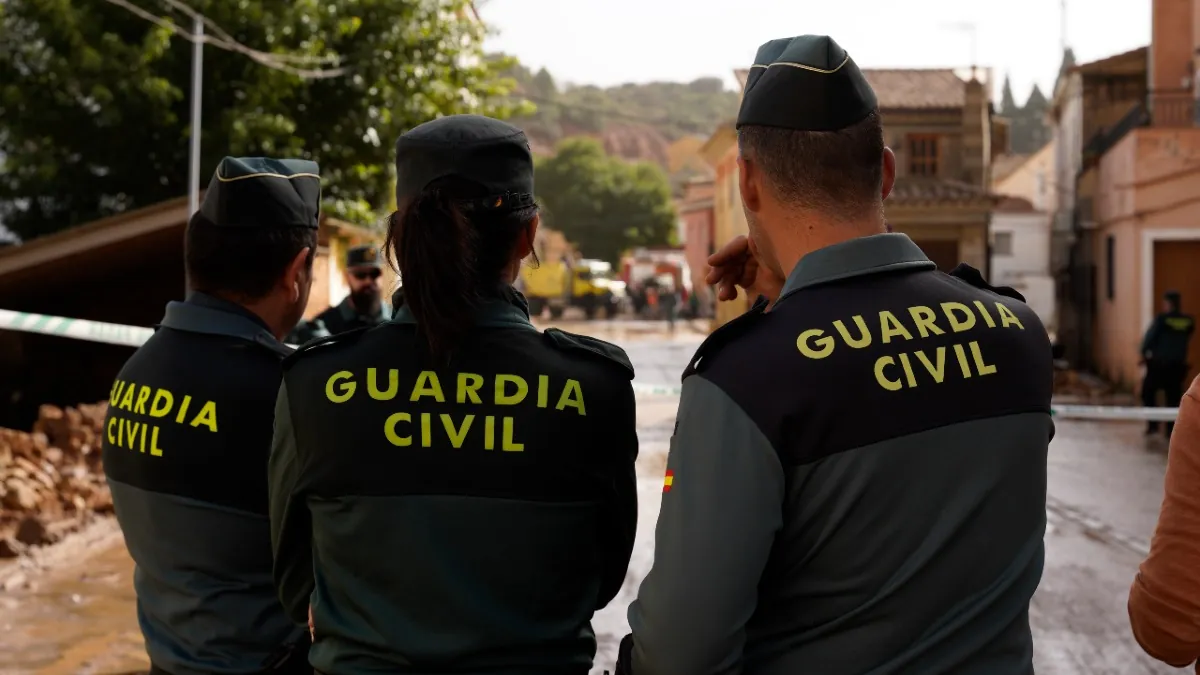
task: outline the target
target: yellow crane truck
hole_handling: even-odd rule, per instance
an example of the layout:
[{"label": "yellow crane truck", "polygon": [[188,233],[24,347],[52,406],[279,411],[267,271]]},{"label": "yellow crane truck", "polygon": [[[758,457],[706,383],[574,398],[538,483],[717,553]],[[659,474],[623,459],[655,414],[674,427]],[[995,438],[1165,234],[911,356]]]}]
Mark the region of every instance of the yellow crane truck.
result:
[{"label": "yellow crane truck", "polygon": [[602,309],[607,319],[616,316],[624,302],[625,294],[625,283],[612,277],[612,265],[600,260],[581,259],[569,264],[564,261],[549,262],[522,268],[520,278],[521,289],[529,302],[531,316],[540,316],[547,307],[553,320],[560,318],[567,307],[579,307],[588,319],[595,318]]}]

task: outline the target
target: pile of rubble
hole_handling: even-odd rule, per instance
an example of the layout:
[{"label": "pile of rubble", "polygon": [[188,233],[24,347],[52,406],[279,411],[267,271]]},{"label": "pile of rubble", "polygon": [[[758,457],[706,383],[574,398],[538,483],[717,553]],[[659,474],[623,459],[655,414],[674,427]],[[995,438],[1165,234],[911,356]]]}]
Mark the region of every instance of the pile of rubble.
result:
[{"label": "pile of rubble", "polygon": [[27,547],[53,543],[63,535],[87,522],[93,514],[112,512],[112,501],[101,466],[101,435],[107,403],[64,409],[48,405],[41,406],[38,419],[30,433],[0,428],[0,558],[17,556]]}]

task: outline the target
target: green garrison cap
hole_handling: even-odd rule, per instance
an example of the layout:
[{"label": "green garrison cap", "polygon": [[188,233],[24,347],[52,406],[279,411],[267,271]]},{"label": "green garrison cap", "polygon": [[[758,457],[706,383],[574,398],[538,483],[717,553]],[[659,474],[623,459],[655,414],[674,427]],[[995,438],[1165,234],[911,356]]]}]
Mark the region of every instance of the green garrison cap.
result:
[{"label": "green garrison cap", "polygon": [[853,125],[865,119],[877,106],[876,96],[860,70],[844,49],[828,36],[805,35],[796,37],[771,40],[760,47],[748,75],[736,126],[750,125],[786,128],[801,131],[836,131]]},{"label": "green garrison cap", "polygon": [[221,160],[205,194],[200,213],[215,226],[245,228],[284,228],[297,227],[318,228],[321,191],[319,168],[315,162],[298,159],[278,159],[255,157],[238,158],[226,157]]},{"label": "green garrison cap", "polygon": [[349,249],[347,253],[346,262],[347,267],[371,266],[376,267],[381,267],[380,258],[380,251],[378,247],[371,245],[357,246]]},{"label": "green garrison cap", "polygon": [[502,121],[479,115],[451,115],[424,123],[402,134],[396,144],[397,204],[401,205],[424,190],[429,184],[439,179],[453,176],[482,185],[489,197],[477,201],[479,206],[490,209],[513,209],[533,204],[534,177],[533,160],[528,141],[523,131]]}]

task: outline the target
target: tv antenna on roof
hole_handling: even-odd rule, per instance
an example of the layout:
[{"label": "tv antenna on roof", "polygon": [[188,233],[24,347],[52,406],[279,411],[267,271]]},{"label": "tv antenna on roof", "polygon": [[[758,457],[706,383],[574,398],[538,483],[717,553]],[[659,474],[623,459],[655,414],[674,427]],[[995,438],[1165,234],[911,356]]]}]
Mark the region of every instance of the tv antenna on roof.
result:
[{"label": "tv antenna on roof", "polygon": [[970,66],[972,70],[972,75],[974,78],[976,69],[978,65],[978,35],[977,24],[970,22],[956,22],[952,23],[941,24],[943,29],[964,33],[968,35],[970,42]]}]

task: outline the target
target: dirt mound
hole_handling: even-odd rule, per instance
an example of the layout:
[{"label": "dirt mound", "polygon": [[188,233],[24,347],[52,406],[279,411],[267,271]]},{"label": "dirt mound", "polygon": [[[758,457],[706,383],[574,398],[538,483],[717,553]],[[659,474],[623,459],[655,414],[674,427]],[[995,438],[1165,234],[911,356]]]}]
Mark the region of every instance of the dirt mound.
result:
[{"label": "dirt mound", "polygon": [[65,533],[85,522],[92,514],[112,512],[112,500],[101,466],[101,434],[107,403],[65,409],[43,404],[31,433],[0,428],[0,558],[18,555],[24,547],[53,543]]}]

